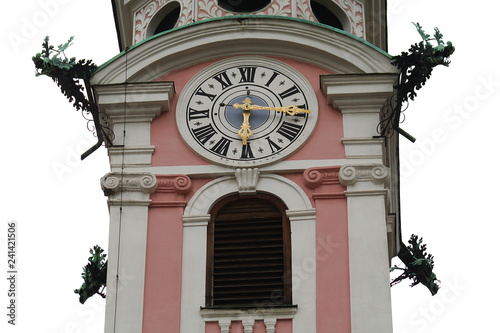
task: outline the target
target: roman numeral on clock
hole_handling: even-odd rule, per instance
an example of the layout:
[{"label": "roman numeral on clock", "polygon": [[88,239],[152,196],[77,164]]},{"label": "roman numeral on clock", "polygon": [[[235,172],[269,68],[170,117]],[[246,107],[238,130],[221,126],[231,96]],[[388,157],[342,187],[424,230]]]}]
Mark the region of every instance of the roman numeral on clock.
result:
[{"label": "roman numeral on clock", "polygon": [[188,112],[189,120],[192,120],[204,118],[208,118],[209,116],[209,110],[196,110],[192,108],[189,108],[189,114]]},{"label": "roman numeral on clock", "polygon": [[226,89],[228,87],[232,85],[232,83],[229,78],[229,77],[226,72],[223,72],[215,76],[212,78],[219,82],[222,86],[222,89]]},{"label": "roman numeral on clock", "polygon": [[210,123],[209,125],[204,126],[197,128],[192,129],[192,131],[198,141],[204,144],[213,136],[217,133]]},{"label": "roman numeral on clock", "polygon": [[301,125],[296,124],[287,122],[283,122],[281,126],[277,131],[277,133],[283,136],[289,140],[291,141],[295,139],[300,132],[303,126]]},{"label": "roman numeral on clock", "polygon": [[270,137],[266,137],[265,139],[267,140],[270,147],[272,153],[274,153],[282,149],[283,148],[270,139]]},{"label": "roman numeral on clock", "polygon": [[251,149],[250,142],[246,142],[248,143],[246,145],[242,145],[242,149],[241,158],[244,159],[250,158],[254,158],[254,157],[253,153]]},{"label": "roman numeral on clock", "polygon": [[232,141],[224,137],[222,137],[215,145],[211,150],[216,153],[222,155],[227,156],[228,151],[230,144]]},{"label": "roman numeral on clock", "polygon": [[256,67],[240,67],[242,68],[238,68],[241,75],[241,79],[240,79],[239,83],[250,82],[254,82],[256,71]]},{"label": "roman numeral on clock", "polygon": [[270,85],[276,78],[279,74],[275,72],[274,71],[272,75],[265,85],[267,87],[271,86]]},{"label": "roman numeral on clock", "polygon": [[284,99],[300,92],[297,86],[294,85],[294,86],[280,93],[279,94],[279,95],[281,99]]},{"label": "roman numeral on clock", "polygon": [[205,92],[200,88],[196,93],[196,95],[204,96],[209,98],[211,102],[212,101],[214,100],[214,99],[217,95],[210,94]]}]

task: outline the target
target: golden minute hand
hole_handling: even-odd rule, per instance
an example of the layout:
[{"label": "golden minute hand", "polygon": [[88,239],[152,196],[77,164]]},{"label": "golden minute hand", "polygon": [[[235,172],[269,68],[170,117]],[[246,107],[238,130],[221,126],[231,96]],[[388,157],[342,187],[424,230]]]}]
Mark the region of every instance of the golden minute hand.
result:
[{"label": "golden minute hand", "polygon": [[243,100],[243,104],[236,103],[232,105],[236,109],[241,108],[245,111],[256,110],[271,110],[279,112],[283,112],[293,116],[297,114],[298,113],[311,113],[311,111],[310,110],[302,109],[294,105],[282,107],[273,107],[265,106],[253,105],[250,99],[248,97]]}]

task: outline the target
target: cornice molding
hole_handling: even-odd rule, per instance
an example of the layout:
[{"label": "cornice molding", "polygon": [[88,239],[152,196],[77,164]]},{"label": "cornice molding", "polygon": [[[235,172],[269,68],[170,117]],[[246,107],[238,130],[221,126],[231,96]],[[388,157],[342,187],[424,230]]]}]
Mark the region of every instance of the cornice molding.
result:
[{"label": "cornice molding", "polygon": [[113,123],[123,122],[125,119],[129,122],[150,122],[160,115],[161,113],[169,110],[171,101],[175,92],[174,86],[173,82],[141,82],[137,83],[116,84],[102,85],[94,85],[93,87],[96,93],[99,107],[112,118]]},{"label": "cornice molding", "polygon": [[320,78],[320,84],[322,92],[326,95],[328,103],[338,110],[344,113],[349,112],[372,112],[376,113],[380,112],[380,108],[388,97],[394,90],[393,86],[398,74],[389,72],[387,73],[340,74],[322,75]]},{"label": "cornice molding", "polygon": [[[336,30],[311,22],[294,19],[253,16],[233,19],[225,18],[203,22],[155,36],[133,46],[127,53],[127,57],[122,53],[101,67],[90,80],[93,85],[128,82],[146,82],[155,80],[169,73],[201,62],[244,54],[266,54],[271,57],[286,57],[316,65],[334,73],[397,73],[397,69],[391,65],[389,55],[365,41],[344,32]],[[245,43],[241,42],[244,37]]]},{"label": "cornice molding", "polygon": [[368,164],[366,165],[345,165],[340,168],[339,174],[339,179],[341,184],[345,186],[351,186],[357,183],[357,182],[370,181],[377,185],[382,184],[388,184],[390,177],[390,169],[382,164]]}]

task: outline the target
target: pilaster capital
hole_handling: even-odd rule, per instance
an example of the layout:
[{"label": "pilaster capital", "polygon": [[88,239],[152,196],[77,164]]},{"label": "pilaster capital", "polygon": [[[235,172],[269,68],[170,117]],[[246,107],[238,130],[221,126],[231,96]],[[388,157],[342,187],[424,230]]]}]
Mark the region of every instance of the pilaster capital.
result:
[{"label": "pilaster capital", "polygon": [[123,173],[113,172],[107,174],[101,178],[101,187],[107,197],[120,191],[125,192],[135,192],[152,193],[156,190],[158,183],[154,174],[150,173]]},{"label": "pilaster capital", "polygon": [[370,181],[377,185],[382,184],[388,183],[390,176],[390,169],[382,164],[366,164],[362,165],[345,165],[340,168],[339,175],[339,179],[341,184],[345,186],[349,186],[353,185],[358,182],[363,181]]},{"label": "pilaster capital", "polygon": [[168,193],[175,192],[180,194],[184,194],[188,193],[191,189],[192,183],[190,178],[186,175],[158,175],[156,176],[158,184],[157,192],[162,193]]},{"label": "pilaster capital", "polygon": [[316,191],[312,196],[315,200],[322,199],[336,199],[345,198],[344,193],[345,189],[342,185],[339,179],[339,174],[340,166],[334,166],[330,167],[315,167],[307,169],[304,171],[303,175],[306,186]]},{"label": "pilaster capital", "polygon": [[187,203],[185,200],[185,194],[191,190],[192,184],[191,179],[186,175],[156,175],[158,186],[155,193],[152,196],[152,207],[185,207]]},{"label": "pilaster capital", "polygon": [[339,174],[340,166],[335,166],[331,167],[316,167],[310,168],[305,170],[303,174],[306,186],[312,189],[316,188],[322,185],[329,185],[340,184],[339,179]]}]

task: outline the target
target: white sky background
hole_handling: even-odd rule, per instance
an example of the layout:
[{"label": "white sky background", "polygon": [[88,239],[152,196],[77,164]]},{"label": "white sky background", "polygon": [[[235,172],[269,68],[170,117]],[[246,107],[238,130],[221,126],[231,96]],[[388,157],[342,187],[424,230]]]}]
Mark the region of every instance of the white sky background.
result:
[{"label": "white sky background", "polygon": [[[44,36],[50,35],[52,45],[58,45],[75,35],[74,45],[69,48],[66,56],[91,59],[99,65],[118,54],[118,49],[110,1],[28,0],[6,2],[1,24],[3,46],[0,55],[2,69],[0,109],[2,113],[1,149],[0,232],[0,332],[76,333],[103,332],[104,301],[95,295],[82,307],[73,291],[81,285],[81,271],[87,260],[89,247],[98,244],[107,247],[108,219],[106,199],[100,188],[99,180],[109,169],[105,148],[101,148],[81,163],[79,155],[95,142],[82,117],[63,96],[56,85],[47,77],[35,77],[31,56],[40,51]],[[500,70],[496,62],[499,49],[497,20],[493,0],[489,0],[469,6],[450,0],[389,0],[389,52],[396,55],[421,39],[411,22],[419,22],[429,34],[435,26],[457,47],[450,68],[437,67],[406,113],[406,121],[400,126],[418,139],[414,145],[401,138],[402,184],[402,218],[403,238],[406,242],[413,232],[423,237],[429,252],[435,255],[435,271],[442,283],[442,290],[433,298],[424,286],[409,288],[407,280],[393,288],[394,333],[497,332],[500,294],[498,284],[500,270],[494,250],[498,241],[498,215],[500,179],[497,174],[497,131],[500,120]],[[8,221],[16,221],[18,225],[18,269],[17,326],[7,325],[6,234]]]}]

